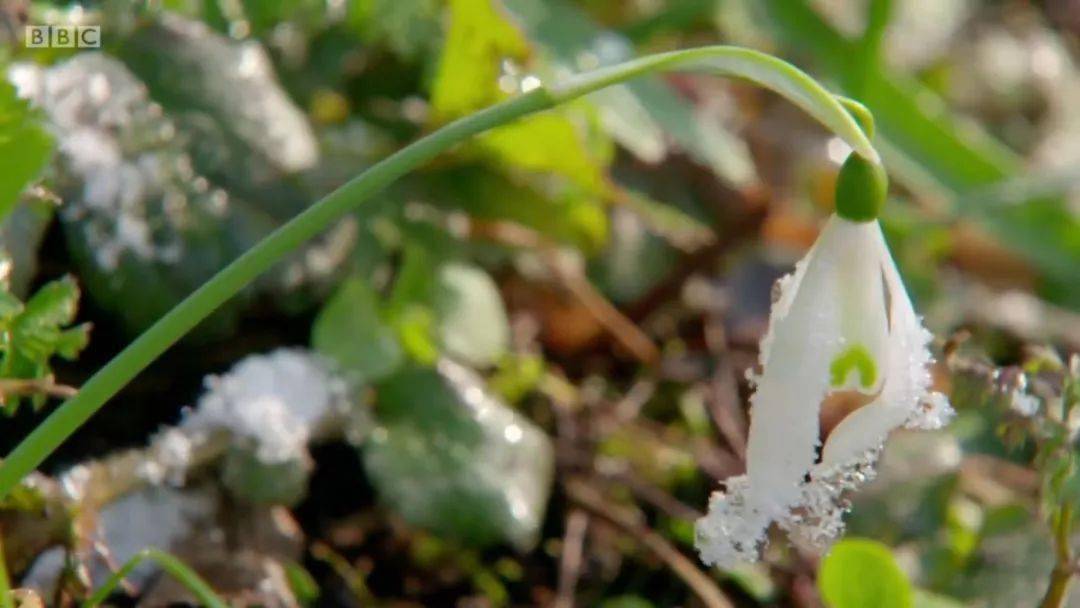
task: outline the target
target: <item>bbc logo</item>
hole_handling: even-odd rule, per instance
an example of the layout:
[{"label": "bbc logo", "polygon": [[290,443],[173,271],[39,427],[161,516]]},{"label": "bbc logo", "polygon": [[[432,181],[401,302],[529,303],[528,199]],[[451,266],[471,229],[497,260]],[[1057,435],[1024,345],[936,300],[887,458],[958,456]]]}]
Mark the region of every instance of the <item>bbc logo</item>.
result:
[{"label": "bbc logo", "polygon": [[101,47],[100,26],[46,25],[26,25],[25,43],[27,48],[97,48]]}]

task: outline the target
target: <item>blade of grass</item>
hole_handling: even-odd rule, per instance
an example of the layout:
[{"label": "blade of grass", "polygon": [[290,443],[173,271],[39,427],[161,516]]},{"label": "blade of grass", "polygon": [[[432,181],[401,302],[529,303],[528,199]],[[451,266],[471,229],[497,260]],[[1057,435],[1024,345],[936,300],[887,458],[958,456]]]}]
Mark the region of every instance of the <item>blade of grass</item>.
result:
[{"label": "blade of grass", "polygon": [[145,561],[150,561],[156,564],[186,588],[198,601],[203,606],[210,608],[228,608],[227,604],[188,566],[172,555],[153,548],[149,548],[141,551],[131,558],[118,570],[92,595],[82,604],[82,608],[95,608],[103,603],[132,571]]}]

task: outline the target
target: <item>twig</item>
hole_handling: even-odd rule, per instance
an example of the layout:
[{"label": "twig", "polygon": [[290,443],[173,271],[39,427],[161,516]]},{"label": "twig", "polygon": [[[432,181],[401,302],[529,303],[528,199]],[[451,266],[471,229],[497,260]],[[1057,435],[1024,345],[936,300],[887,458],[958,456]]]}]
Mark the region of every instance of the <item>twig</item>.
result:
[{"label": "twig", "polygon": [[566,518],[566,531],[563,540],[558,583],[558,594],[552,608],[573,608],[575,604],[575,592],[581,572],[583,548],[589,517],[585,512],[579,509],[572,509]]},{"label": "twig", "polygon": [[52,375],[43,378],[31,379],[5,378],[0,380],[0,402],[6,402],[9,396],[26,396],[41,394],[61,398],[71,398],[79,391],[73,387],[56,383]]},{"label": "twig", "polygon": [[641,362],[650,365],[656,363],[660,357],[660,351],[652,341],[634,322],[624,315],[610,302],[586,279],[580,273],[569,271],[552,256],[550,256],[549,264],[571,294],[579,300],[590,314],[628,351]]},{"label": "twig", "polygon": [[720,354],[716,369],[710,381],[706,402],[713,421],[733,452],[741,461],[745,463],[748,431],[748,420],[740,402],[737,378],[729,355],[725,352]]},{"label": "twig", "polygon": [[702,571],[676,548],[660,535],[635,521],[633,517],[607,504],[603,498],[585,484],[571,480],[566,483],[566,490],[571,500],[586,510],[633,537],[652,552],[672,570],[679,578],[683,580],[708,608],[733,608],[733,604],[726,598],[713,580]]},{"label": "twig", "polygon": [[611,466],[598,466],[594,469],[597,475],[613,482],[625,485],[635,496],[671,517],[686,521],[693,522],[702,517],[703,513],[684,503],[662,489],[638,477],[632,468],[620,462],[614,461]]}]

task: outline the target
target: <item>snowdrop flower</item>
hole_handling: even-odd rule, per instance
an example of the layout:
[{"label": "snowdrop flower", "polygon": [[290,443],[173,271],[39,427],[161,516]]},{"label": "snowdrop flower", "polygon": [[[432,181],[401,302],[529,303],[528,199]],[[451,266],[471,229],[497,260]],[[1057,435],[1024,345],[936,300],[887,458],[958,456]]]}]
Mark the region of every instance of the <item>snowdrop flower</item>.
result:
[{"label": "snowdrop flower", "polygon": [[[760,372],[752,398],[746,474],[726,480],[726,490],[712,494],[708,514],[696,523],[696,545],[704,562],[724,566],[757,559],[771,524],[776,522],[796,544],[821,550],[842,530],[842,516],[846,507],[842,494],[874,476],[873,465],[888,433],[897,427],[940,428],[952,415],[945,396],[929,392],[930,335],[914,311],[876,219],[888,187],[883,168],[852,153],[842,168],[837,183],[836,208],[813,247],[792,273],[779,281],[780,293],[771,310],[769,328],[760,345]],[[822,446],[818,415],[827,399],[859,405],[833,428]]]}]

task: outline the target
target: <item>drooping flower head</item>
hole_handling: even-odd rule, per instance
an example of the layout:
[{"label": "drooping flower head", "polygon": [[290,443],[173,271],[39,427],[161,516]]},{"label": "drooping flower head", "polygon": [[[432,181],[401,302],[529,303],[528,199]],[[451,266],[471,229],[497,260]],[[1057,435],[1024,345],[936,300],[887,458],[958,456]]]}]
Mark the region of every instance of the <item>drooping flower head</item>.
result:
[{"label": "drooping flower head", "polygon": [[[726,489],[712,494],[708,514],[696,523],[696,545],[704,562],[724,566],[757,559],[771,523],[779,524],[797,544],[821,549],[842,530],[843,494],[873,476],[873,465],[888,433],[902,424],[922,428],[940,428],[952,413],[943,395],[930,392],[930,335],[914,311],[876,219],[886,195],[887,181],[882,167],[853,153],[843,165],[837,182],[836,208],[811,250],[779,284],[779,296],[772,306],[768,330],[760,345],[760,371],[751,403],[746,474],[726,480]],[[858,406],[832,429],[823,445],[820,440],[819,415],[826,400],[843,400]]]}]

